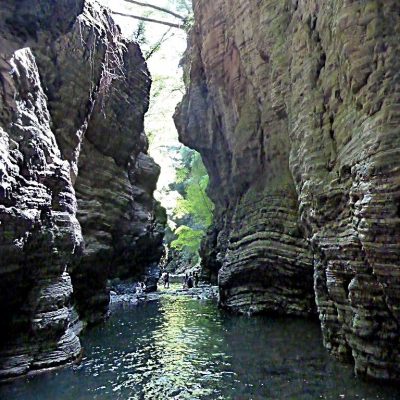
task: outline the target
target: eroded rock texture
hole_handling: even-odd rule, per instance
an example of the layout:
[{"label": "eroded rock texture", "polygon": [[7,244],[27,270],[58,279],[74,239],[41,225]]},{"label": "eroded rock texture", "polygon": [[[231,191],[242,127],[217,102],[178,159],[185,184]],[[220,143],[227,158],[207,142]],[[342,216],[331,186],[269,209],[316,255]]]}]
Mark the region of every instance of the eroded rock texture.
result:
[{"label": "eroded rock texture", "polygon": [[59,366],[80,357],[81,349],[78,335],[83,323],[95,322],[106,315],[109,299],[106,279],[114,277],[128,277],[145,274],[147,269],[160,258],[162,250],[162,227],[156,218],[156,204],[152,196],[160,169],[147,154],[147,140],[143,132],[143,118],[148,106],[150,78],[139,47],[123,40],[118,29],[107,12],[93,1],[64,0],[55,2],[47,0],[24,1],[0,1],[0,309],[2,316],[0,344],[0,379],[16,376],[30,371]]},{"label": "eroded rock texture", "polygon": [[[176,115],[176,121],[183,142],[200,151],[211,176],[210,194],[217,206],[214,225],[203,246],[205,274],[215,277],[218,273],[222,305],[238,311],[265,311],[295,314],[310,313],[315,294],[326,347],[340,358],[354,361],[357,374],[374,378],[398,380],[400,376],[400,242],[400,213],[399,70],[400,4],[397,0],[377,1],[336,0],[323,4],[316,0],[206,1],[196,0],[194,4],[196,22],[190,38],[189,51],[186,57],[187,94]],[[314,269],[314,292],[311,286]]]}]

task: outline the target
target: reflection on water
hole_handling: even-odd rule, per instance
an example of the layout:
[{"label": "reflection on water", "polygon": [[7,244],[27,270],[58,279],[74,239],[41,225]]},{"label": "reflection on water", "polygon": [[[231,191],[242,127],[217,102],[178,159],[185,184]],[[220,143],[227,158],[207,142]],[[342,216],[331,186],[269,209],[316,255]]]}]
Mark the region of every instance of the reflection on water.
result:
[{"label": "reflection on water", "polygon": [[85,358],[80,366],[23,380],[0,388],[0,399],[30,400],[143,399],[301,399],[377,399],[392,400],[400,398],[400,391],[363,383],[354,379],[350,368],[337,363],[328,356],[322,347],[318,323],[296,319],[283,319],[235,317],[222,313],[211,300],[201,302],[187,298],[167,296],[157,302],[127,309],[117,309],[107,323],[88,332],[83,339]]},{"label": "reflection on water", "polygon": [[[148,305],[141,321],[135,321],[136,328],[141,330],[141,335],[136,335],[134,351],[124,355],[125,368],[131,372],[118,376],[113,386],[113,392],[129,393],[133,398],[160,399],[175,397],[191,399],[213,394],[213,387],[218,387],[226,372],[221,368],[229,366],[229,357],[220,350],[222,338],[217,336],[214,341],[210,340],[213,330],[221,326],[221,322],[216,312],[210,314],[210,305],[206,306],[195,301],[179,298],[163,298],[160,305]],[[132,388],[141,388],[134,396]],[[216,308],[212,303],[211,308]]]}]

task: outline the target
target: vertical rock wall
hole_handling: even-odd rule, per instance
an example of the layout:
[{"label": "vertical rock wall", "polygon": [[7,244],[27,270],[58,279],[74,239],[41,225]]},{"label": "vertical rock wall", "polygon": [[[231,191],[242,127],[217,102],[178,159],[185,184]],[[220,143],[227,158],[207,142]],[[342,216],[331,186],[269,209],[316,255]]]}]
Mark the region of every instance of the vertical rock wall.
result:
[{"label": "vertical rock wall", "polygon": [[152,196],[160,169],[147,154],[147,140],[143,132],[143,118],[148,106],[150,78],[139,47],[124,40],[108,13],[93,1],[63,0],[55,3],[47,0],[2,1],[0,5],[0,307],[2,314],[2,327],[0,341],[0,379],[16,376],[30,371],[59,366],[79,357],[81,350],[77,335],[82,325],[79,320],[91,323],[103,318],[107,311],[109,300],[107,278],[142,275],[148,266],[158,261],[162,252],[162,227],[156,220],[156,204]]},{"label": "vertical rock wall", "polygon": [[[199,151],[210,174],[210,195],[216,205],[214,227],[207,240],[210,244],[203,249],[206,270],[215,276],[219,268],[219,280],[222,304],[234,310],[245,312],[269,311],[305,315],[311,312],[313,307],[312,255],[305,240],[299,220],[296,186],[289,168],[290,143],[284,92],[279,90],[270,94],[270,88],[277,83],[276,77],[262,69],[265,63],[258,51],[257,44],[265,36],[256,31],[261,28],[252,20],[258,11],[241,3],[229,10],[228,4],[222,1],[209,3],[195,2],[196,25],[193,29],[187,63],[189,85],[187,94],[176,117],[180,137],[183,142]],[[277,5],[276,15],[279,19],[273,27],[266,25],[264,34],[272,41],[284,34],[287,15]],[[283,40],[274,49],[277,55],[285,53]]]},{"label": "vertical rock wall", "polygon": [[187,93],[175,116],[182,142],[201,152],[211,177],[210,194],[216,205],[215,221],[202,249],[205,274],[215,278],[218,273],[222,305],[243,312],[261,311],[301,314],[310,313],[315,295],[326,347],[339,358],[352,361],[359,375],[380,379],[398,380],[400,376],[400,257],[399,92],[399,65],[400,5],[396,0],[359,2],[350,0],[331,1],[326,4],[313,0],[267,0],[258,2],[218,0],[207,2],[196,0],[194,4],[195,20],[185,61]]},{"label": "vertical rock wall", "polygon": [[76,198],[70,179],[69,162],[63,161],[50,125],[51,119],[47,106],[47,100],[42,88],[35,59],[30,49],[26,48],[14,52],[9,62],[12,72],[9,76],[3,75],[4,86],[2,111],[6,104],[11,108],[13,122],[6,129],[0,128],[1,147],[0,164],[1,181],[0,230],[0,276],[1,310],[3,318],[3,328],[1,333],[0,378],[26,373],[31,368],[38,369],[73,360],[80,354],[80,343],[70,325],[72,285],[69,271],[81,252],[83,243],[80,226],[76,218]]}]

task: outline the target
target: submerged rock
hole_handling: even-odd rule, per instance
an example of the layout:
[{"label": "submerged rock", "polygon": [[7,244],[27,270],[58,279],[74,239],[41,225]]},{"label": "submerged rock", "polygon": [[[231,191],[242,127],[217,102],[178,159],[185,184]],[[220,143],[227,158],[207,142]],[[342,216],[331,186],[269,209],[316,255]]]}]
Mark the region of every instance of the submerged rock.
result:
[{"label": "submerged rock", "polygon": [[150,79],[146,65],[138,45],[125,41],[107,11],[93,1],[73,0],[52,2],[48,0],[1,1],[0,16],[0,305],[3,326],[0,336],[0,379],[12,377],[32,371],[54,367],[73,361],[79,357],[81,349],[77,335],[85,323],[94,323],[106,315],[109,302],[107,279],[122,276],[144,276],[147,266],[156,264],[162,253],[163,227],[157,216],[162,212],[152,197],[160,169],[147,154],[148,143],[143,131],[143,118],[148,106]]},{"label": "submerged rock", "polygon": [[358,375],[379,379],[400,380],[400,264],[399,171],[400,159],[398,89],[400,5],[398,1],[330,2],[329,6],[321,6],[315,1],[269,1],[256,2],[217,0],[210,2],[194,0],[195,22],[185,60],[188,91],[176,114],[176,123],[184,143],[200,151],[210,175],[210,194],[216,206],[214,223],[203,245],[203,274],[213,280],[219,279],[222,305],[233,310],[305,315],[313,312],[315,295],[326,347],[339,358],[352,361]]}]

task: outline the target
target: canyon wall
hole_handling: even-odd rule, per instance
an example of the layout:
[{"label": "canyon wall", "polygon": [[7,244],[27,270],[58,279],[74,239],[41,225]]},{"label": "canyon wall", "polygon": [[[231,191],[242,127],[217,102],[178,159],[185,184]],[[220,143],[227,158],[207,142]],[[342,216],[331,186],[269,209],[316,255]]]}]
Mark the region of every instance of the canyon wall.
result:
[{"label": "canyon wall", "polygon": [[125,41],[108,13],[95,2],[79,0],[31,0],[11,1],[0,0],[0,308],[2,316],[2,327],[0,335],[0,379],[61,365],[77,359],[82,353],[78,335],[84,324],[98,321],[106,316],[109,300],[107,278],[143,277],[150,265],[157,263],[162,253],[163,227],[156,217],[163,214],[152,197],[160,169],[147,154],[148,143],[143,131],[143,119],[148,107],[150,80],[146,65],[138,45]]},{"label": "canyon wall", "polygon": [[216,206],[214,222],[202,247],[203,275],[219,282],[222,306],[235,311],[305,315],[314,313],[314,297],[322,328],[325,346],[340,359],[353,362],[358,375],[377,379],[400,380],[400,141],[399,70],[400,5],[397,0],[377,1],[334,0],[322,5],[317,0],[211,1],[194,0],[195,21],[184,60],[187,93],[175,116],[181,141],[200,152],[210,175],[209,193]]}]

